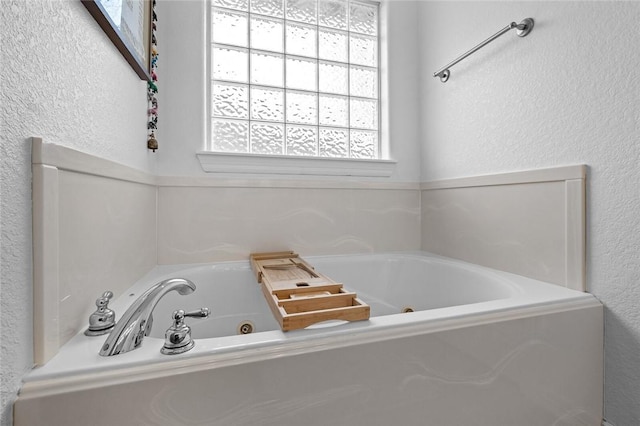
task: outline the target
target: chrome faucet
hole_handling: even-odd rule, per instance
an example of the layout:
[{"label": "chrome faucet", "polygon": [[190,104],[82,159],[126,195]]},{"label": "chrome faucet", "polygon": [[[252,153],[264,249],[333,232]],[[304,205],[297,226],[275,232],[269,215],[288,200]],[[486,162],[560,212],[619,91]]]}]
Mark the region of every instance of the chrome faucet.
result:
[{"label": "chrome faucet", "polygon": [[196,288],[195,284],[187,279],[177,278],[172,278],[157,283],[140,296],[127,310],[116,324],[103,345],[99,353],[102,356],[111,356],[127,352],[135,349],[141,346],[144,337],[150,333],[153,320],[152,314],[155,307],[159,300],[167,293],[174,290],[183,296],[192,293]]}]

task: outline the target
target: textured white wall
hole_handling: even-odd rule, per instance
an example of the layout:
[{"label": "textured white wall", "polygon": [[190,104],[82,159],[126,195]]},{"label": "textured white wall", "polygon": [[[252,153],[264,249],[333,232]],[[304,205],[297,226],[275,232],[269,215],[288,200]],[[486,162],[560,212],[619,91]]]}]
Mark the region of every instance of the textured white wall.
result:
[{"label": "textured white wall", "polygon": [[146,85],[135,74],[78,0],[32,0],[0,1],[1,67],[1,105],[2,261],[1,317],[2,327],[1,398],[2,424],[11,424],[11,406],[23,374],[32,367],[31,175],[30,136],[42,136],[45,141],[74,148],[148,171],[154,170],[155,157],[146,150]]},{"label": "textured white wall", "polygon": [[[638,308],[640,297],[639,223],[640,149],[637,141],[640,119],[640,60],[634,50],[640,43],[636,26],[640,3],[626,2],[469,2],[391,2],[389,13],[391,123],[392,143],[400,149],[391,153],[400,162],[394,180],[415,181],[421,177],[417,138],[422,136],[422,181],[578,163],[589,164],[588,288],[606,304],[606,418],[617,426],[640,423],[640,316]],[[10,405],[23,373],[31,367],[31,221],[29,136],[42,135],[45,141],[57,143],[152,172],[155,157],[145,149],[145,88],[77,0],[0,1],[2,134],[1,248],[2,392],[3,425],[10,422]],[[199,8],[197,2],[162,2],[160,40],[165,43],[161,56],[161,121],[159,167],[161,174],[196,174],[199,169],[191,152],[202,147],[202,120],[190,120],[195,114],[178,115],[178,111],[201,112],[203,101],[184,103],[174,79],[183,74],[194,82],[189,91],[203,86],[202,75],[193,66],[201,62],[178,63],[184,58],[169,52],[171,46],[181,48],[176,33],[199,41],[204,27],[171,16],[181,8]],[[430,73],[511,21],[529,16],[536,18],[536,29],[524,40],[508,34],[452,69],[452,79],[444,85]],[[414,37],[417,22],[420,30],[418,42]]]},{"label": "textured white wall", "polygon": [[[162,149],[158,150],[158,172],[163,175],[204,175],[194,153],[205,148],[206,98],[205,54],[208,48],[205,44],[206,25],[203,18],[207,11],[203,1],[182,1],[164,1],[157,3],[160,22],[158,29],[158,38],[161,48],[159,77],[161,85],[159,96],[159,112],[161,123],[158,133]],[[420,177],[420,166],[419,157],[416,153],[419,137],[418,115],[419,109],[419,91],[415,90],[418,78],[418,63],[415,56],[417,49],[417,2],[393,1],[387,5],[387,30],[381,39],[388,45],[388,65],[389,117],[387,130],[391,140],[391,158],[399,162],[390,181],[417,182]]]},{"label": "textured white wall", "polygon": [[[588,289],[606,305],[605,344],[605,416],[611,424],[620,426],[640,424],[640,217],[640,145],[638,141],[640,125],[640,33],[637,29],[640,2],[422,2],[420,6],[420,54],[422,77],[422,150],[423,180],[430,180],[583,163],[588,165],[587,271]],[[535,19],[535,28],[526,38],[520,38],[512,31],[452,68],[450,81],[443,85],[432,73],[512,21],[519,21],[530,16]]]}]

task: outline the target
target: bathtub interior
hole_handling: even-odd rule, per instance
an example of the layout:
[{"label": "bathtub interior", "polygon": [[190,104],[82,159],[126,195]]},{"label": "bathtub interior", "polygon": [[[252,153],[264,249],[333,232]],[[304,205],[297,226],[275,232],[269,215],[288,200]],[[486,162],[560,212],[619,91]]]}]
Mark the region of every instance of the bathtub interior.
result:
[{"label": "bathtub interior", "polygon": [[[483,269],[434,257],[405,255],[333,256],[310,257],[306,258],[320,272],[343,284],[346,289],[357,292],[359,298],[371,306],[371,316],[375,317],[479,303],[511,297],[516,292],[508,281]],[[247,262],[231,262],[213,265],[195,267],[173,272],[172,276],[191,279],[198,288],[192,295],[183,296],[173,293],[168,294],[159,302],[154,311],[154,325],[150,336],[162,338],[166,329],[171,325],[171,313],[178,308],[187,311],[208,307],[212,313],[209,318],[188,320],[194,339],[229,336],[239,334],[242,325],[249,324],[253,333],[280,329],[279,325],[274,318]],[[138,293],[132,292],[128,297],[133,301]],[[337,321],[329,325],[339,325]]]},{"label": "bathtub interior", "polygon": [[349,258],[333,256],[314,259],[314,264],[318,270],[344,284],[346,288],[357,292],[360,298],[372,306],[372,316],[381,316],[402,313],[407,306],[414,311],[420,311],[478,303],[511,297],[517,291],[509,282],[485,269],[437,257],[415,256],[406,255],[386,255],[354,256]]},{"label": "bathtub interior", "polygon": [[[274,317],[248,264],[234,263],[200,267],[177,272],[171,276],[179,276],[193,281],[197,287],[195,292],[184,297],[175,292],[169,293],[159,301],[153,313],[154,321],[150,336],[163,338],[165,331],[172,323],[172,313],[179,308],[188,312],[205,307],[211,309],[211,316],[203,319],[187,319],[187,324],[192,328],[192,336],[197,339],[229,336],[240,334],[239,329],[243,324],[251,323],[254,333],[281,329]],[[139,295],[133,292],[132,301]]]}]

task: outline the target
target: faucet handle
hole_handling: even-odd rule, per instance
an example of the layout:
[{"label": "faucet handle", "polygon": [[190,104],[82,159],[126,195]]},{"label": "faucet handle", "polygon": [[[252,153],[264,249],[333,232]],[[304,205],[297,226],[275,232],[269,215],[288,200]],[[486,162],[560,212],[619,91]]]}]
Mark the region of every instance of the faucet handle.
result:
[{"label": "faucet handle", "polygon": [[90,315],[89,320],[89,326],[84,334],[88,336],[100,336],[109,333],[115,324],[115,312],[108,308],[108,304],[114,293],[110,291],[106,291],[95,302],[97,308],[95,312]]},{"label": "faucet handle", "polygon": [[207,318],[210,314],[210,308],[202,308],[195,311],[186,312],[182,309],[174,311],[172,315],[173,323],[171,327],[165,332],[165,341],[164,345],[161,349],[161,353],[171,355],[183,353],[192,349],[195,343],[191,336],[191,328],[187,325],[184,322],[185,317],[202,318]]},{"label": "faucet handle", "polygon": [[[208,308],[201,308],[201,309],[184,313],[184,311],[182,311],[184,317],[205,318],[209,317],[210,313],[210,309]],[[173,315],[174,321],[176,318],[176,313],[180,312],[179,311],[175,311]]]}]

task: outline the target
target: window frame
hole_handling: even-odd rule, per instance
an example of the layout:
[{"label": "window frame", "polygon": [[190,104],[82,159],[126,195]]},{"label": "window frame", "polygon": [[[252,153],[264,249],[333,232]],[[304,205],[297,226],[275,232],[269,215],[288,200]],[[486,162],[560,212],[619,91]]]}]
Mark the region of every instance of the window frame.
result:
[{"label": "window frame", "polygon": [[[390,159],[388,105],[387,27],[387,9],[386,0],[375,1],[363,0],[354,0],[358,3],[378,5],[377,52],[377,71],[378,139],[378,158],[358,158],[319,156],[308,156],[283,154],[237,153],[212,150],[212,63],[211,59],[212,49],[212,20],[213,0],[207,0],[205,22],[205,56],[205,114],[204,129],[205,139],[202,150],[195,153],[203,170],[210,173],[243,174],[278,174],[375,177],[390,177],[395,169],[396,161]],[[284,61],[289,56],[296,58],[296,55],[287,55],[283,52]],[[322,127],[319,122],[312,126],[318,129]],[[248,82],[248,90],[258,85],[252,85]],[[348,94],[349,98],[362,99]],[[322,93],[317,86],[316,94]],[[348,126],[347,130],[358,129]],[[246,48],[251,53],[251,47]],[[248,118],[247,123],[253,122]],[[318,62],[322,59],[316,58]]]}]

